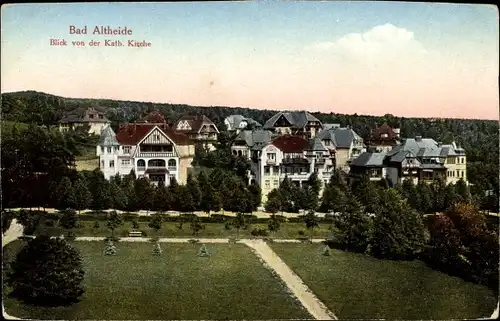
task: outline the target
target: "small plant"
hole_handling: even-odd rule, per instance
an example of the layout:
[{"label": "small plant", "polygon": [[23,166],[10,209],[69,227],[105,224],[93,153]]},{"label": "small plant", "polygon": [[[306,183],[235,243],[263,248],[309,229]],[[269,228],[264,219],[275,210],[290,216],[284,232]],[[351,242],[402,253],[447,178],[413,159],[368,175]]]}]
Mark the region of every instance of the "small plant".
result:
[{"label": "small plant", "polygon": [[133,229],[137,229],[139,228],[139,224],[137,220],[135,218],[132,222],[132,227]]},{"label": "small plant", "polygon": [[163,252],[161,248],[159,243],[157,242],[156,242],[153,247],[153,255],[160,256],[162,253]]},{"label": "small plant", "polygon": [[299,230],[298,233],[298,235],[303,236],[305,235],[305,232],[303,230]]},{"label": "small plant", "polygon": [[322,251],[322,255],[327,256],[331,255],[330,254],[330,250],[328,246],[326,244]]},{"label": "small plant", "polygon": [[99,221],[95,221],[93,227],[94,229],[98,229],[100,226]]},{"label": "small plant", "polygon": [[209,253],[205,245],[206,244],[202,244],[202,245],[199,251],[198,256],[203,257],[208,257],[209,255]]},{"label": "small plant", "polygon": [[76,239],[76,235],[73,231],[69,230],[71,231],[68,231],[64,237],[66,240],[73,241]]},{"label": "small plant", "polygon": [[104,250],[104,255],[110,256],[111,255],[115,255],[116,253],[116,248],[113,243],[114,242],[108,241],[107,240]]},{"label": "small plant", "polygon": [[267,230],[262,228],[255,228],[251,231],[251,235],[256,236],[267,236],[268,234]]},{"label": "small plant", "polygon": [[231,230],[233,226],[232,227],[232,222],[230,221],[226,221],[225,225],[224,226],[225,229],[227,230]]},{"label": "small plant", "polygon": [[176,227],[180,230],[184,229],[183,228],[183,221],[180,221],[177,225]]}]

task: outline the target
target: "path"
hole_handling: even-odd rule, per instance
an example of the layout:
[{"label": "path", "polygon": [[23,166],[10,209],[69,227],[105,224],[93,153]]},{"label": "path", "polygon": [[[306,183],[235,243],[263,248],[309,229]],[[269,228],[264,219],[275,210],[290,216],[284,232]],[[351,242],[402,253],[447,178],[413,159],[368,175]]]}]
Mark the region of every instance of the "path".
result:
[{"label": "path", "polygon": [[[2,247],[18,238],[23,235],[23,231],[24,229],[22,225],[18,223],[16,219],[13,219],[9,228],[6,232],[6,233],[2,235]],[[14,317],[8,314],[5,310],[3,302],[2,303],[2,311],[4,319],[11,320],[22,320],[22,319]]]},{"label": "path", "polygon": [[266,265],[276,272],[303,305],[313,317],[319,320],[337,320],[337,318],[312,292],[303,282],[281,259],[267,244],[267,243],[261,240],[243,240],[241,241],[254,250],[259,257],[264,261]]},{"label": "path", "polygon": [[[188,243],[194,238],[159,238],[158,241],[162,243]],[[146,237],[120,237],[118,242],[150,242],[152,238]],[[229,243],[229,238],[195,238],[200,243]],[[74,241],[102,241],[106,239],[106,237],[76,237]],[[301,243],[302,241],[294,239],[274,239],[274,243]],[[247,244],[244,242],[258,240],[260,239],[241,239],[236,242],[241,243]],[[320,243],[326,240],[324,239],[313,239],[312,242],[315,243]]]}]

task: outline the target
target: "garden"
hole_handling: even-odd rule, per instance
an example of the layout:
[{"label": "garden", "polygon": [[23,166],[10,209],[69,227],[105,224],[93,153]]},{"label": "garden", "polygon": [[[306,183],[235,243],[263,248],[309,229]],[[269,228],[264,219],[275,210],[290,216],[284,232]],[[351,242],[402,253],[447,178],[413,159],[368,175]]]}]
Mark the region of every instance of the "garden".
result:
[{"label": "garden", "polygon": [[[263,266],[255,254],[243,244],[211,244],[206,246],[209,256],[199,257],[200,245],[187,243],[177,244],[169,244],[161,243],[162,255],[153,255],[154,244],[148,243],[116,242],[116,255],[103,255],[104,242],[100,241],[89,242],[77,241],[71,244],[81,252],[85,275],[83,283],[85,291],[78,302],[69,306],[45,307],[26,304],[9,296],[10,289],[4,284],[4,303],[7,313],[20,318],[43,319],[121,319],[125,320],[186,319],[312,319],[307,311],[288,293],[285,285]],[[11,262],[23,245],[24,241],[17,240],[5,246],[3,260],[4,264]]]}]

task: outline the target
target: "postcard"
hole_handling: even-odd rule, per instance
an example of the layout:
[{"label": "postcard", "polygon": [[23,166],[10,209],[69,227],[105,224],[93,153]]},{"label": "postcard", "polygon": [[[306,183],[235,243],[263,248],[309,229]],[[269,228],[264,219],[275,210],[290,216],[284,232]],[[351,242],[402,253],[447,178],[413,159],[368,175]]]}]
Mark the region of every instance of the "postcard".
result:
[{"label": "postcard", "polygon": [[361,1],[194,1],[182,2],[3,4],[1,12],[1,102],[2,312],[5,319],[76,320],[298,320],[375,319],[411,320],[498,319],[499,229],[499,8],[480,4]]}]

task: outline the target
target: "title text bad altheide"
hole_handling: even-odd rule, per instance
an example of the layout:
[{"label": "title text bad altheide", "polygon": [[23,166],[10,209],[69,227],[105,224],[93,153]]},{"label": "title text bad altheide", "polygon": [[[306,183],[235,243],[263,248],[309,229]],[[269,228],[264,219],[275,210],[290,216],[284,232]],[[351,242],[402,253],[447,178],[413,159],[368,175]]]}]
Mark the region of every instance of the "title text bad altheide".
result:
[{"label": "title text bad altheide", "polygon": [[[123,27],[112,28],[109,26],[94,26],[92,34],[95,35],[132,35],[132,30],[127,27]],[[79,28],[75,26],[71,25],[69,27],[69,34],[87,35],[87,26],[82,27],[84,28]]]}]

